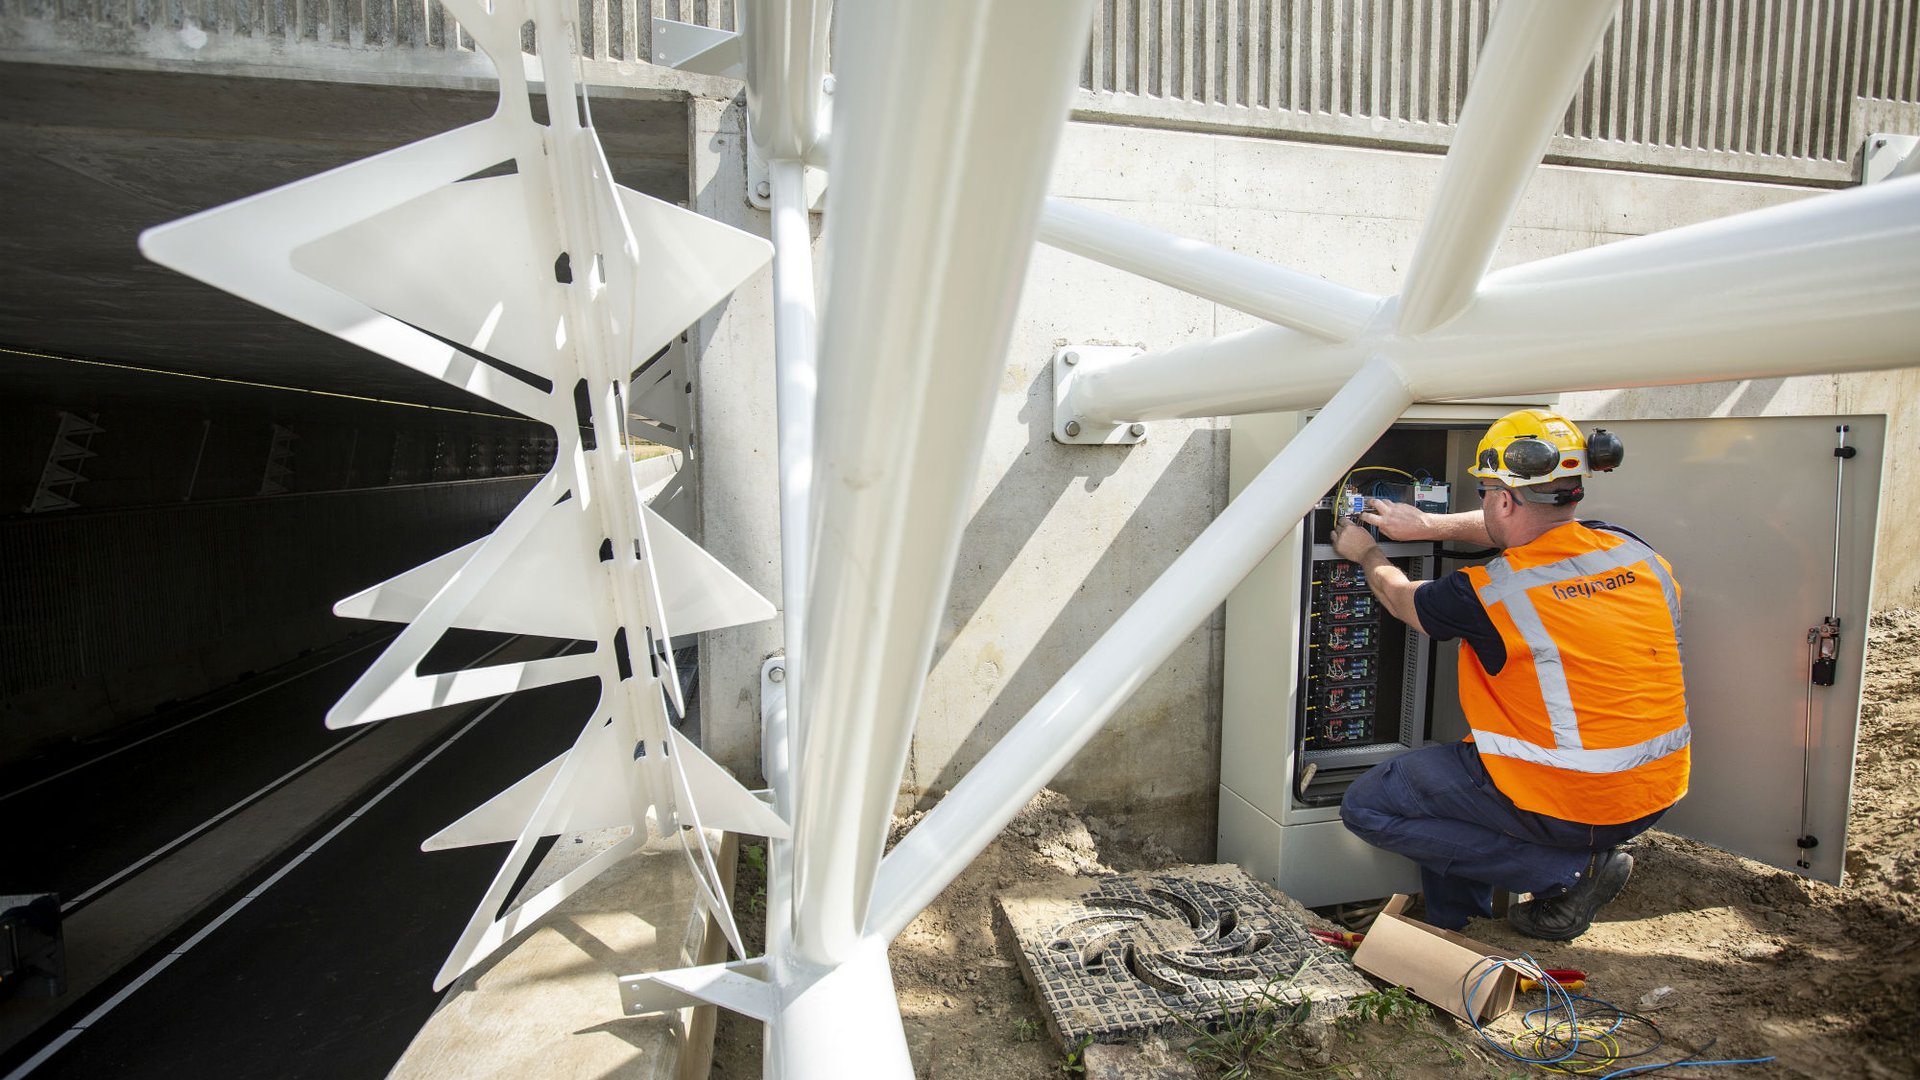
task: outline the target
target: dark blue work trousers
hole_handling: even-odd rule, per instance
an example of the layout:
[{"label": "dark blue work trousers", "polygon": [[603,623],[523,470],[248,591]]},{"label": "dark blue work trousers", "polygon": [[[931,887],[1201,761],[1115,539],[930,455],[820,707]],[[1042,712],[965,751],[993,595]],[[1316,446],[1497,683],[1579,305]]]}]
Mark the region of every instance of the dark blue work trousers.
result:
[{"label": "dark blue work trousers", "polygon": [[1361,776],[1344,795],[1341,814],[1348,829],[1372,845],[1405,856],[1420,865],[1427,923],[1445,929],[1461,929],[1471,916],[1490,917],[1494,887],[1552,897],[1573,886],[1594,853],[1624,842],[1656,823],[1665,810],[1629,823],[1600,826],[1568,821],[1520,809],[1495,787],[1471,742],[1428,746],[1382,763]]}]

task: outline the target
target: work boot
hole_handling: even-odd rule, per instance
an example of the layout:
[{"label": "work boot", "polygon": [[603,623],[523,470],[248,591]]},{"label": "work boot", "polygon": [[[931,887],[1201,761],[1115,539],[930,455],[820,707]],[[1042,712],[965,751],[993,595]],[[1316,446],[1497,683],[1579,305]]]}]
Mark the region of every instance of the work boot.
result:
[{"label": "work boot", "polygon": [[1633,864],[1631,856],[1619,849],[1595,853],[1584,876],[1562,895],[1534,899],[1511,907],[1508,912],[1508,921],[1515,930],[1530,937],[1553,941],[1571,940],[1585,932],[1599,909],[1617,896],[1629,880]]}]

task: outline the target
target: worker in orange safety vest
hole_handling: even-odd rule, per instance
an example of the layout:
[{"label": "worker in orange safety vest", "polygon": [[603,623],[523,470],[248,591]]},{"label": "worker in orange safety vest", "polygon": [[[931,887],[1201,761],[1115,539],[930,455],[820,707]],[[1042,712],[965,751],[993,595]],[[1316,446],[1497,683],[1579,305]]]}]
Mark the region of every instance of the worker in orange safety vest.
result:
[{"label": "worker in orange safety vest", "polygon": [[[1332,541],[1339,554],[1362,568],[1371,591],[1396,618],[1437,640],[1461,639],[1458,695],[1471,732],[1464,742],[1429,746],[1384,762],[1357,779],[1342,799],[1345,826],[1373,845],[1405,855],[1421,867],[1425,916],[1432,925],[1459,930],[1472,916],[1490,917],[1493,887],[1534,896],[1509,908],[1508,921],[1523,934],[1552,941],[1576,938],[1629,881],[1633,859],[1618,846],[1655,823],[1687,790],[1690,740],[1681,659],[1681,591],[1669,564],[1642,540],[1618,525],[1574,517],[1588,475],[1618,466],[1625,455],[1619,439],[1601,428],[1589,438],[1555,412],[1525,408],[1495,421],[1479,444],[1471,474],[1479,480],[1481,510],[1437,515],[1400,503],[1368,499],[1359,515],[1336,523]],[[1460,540],[1502,549],[1491,561],[1417,584],[1391,563],[1362,524],[1375,526],[1390,540]]]}]

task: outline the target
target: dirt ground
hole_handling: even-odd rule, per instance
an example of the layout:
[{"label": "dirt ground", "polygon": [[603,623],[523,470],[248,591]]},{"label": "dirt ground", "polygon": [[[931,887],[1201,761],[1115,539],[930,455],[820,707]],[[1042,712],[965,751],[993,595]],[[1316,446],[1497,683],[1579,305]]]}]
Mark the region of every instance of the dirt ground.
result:
[{"label": "dirt ground", "polygon": [[[1634,842],[1635,876],[1585,936],[1564,945],[1546,945],[1515,935],[1501,921],[1478,921],[1465,932],[1491,945],[1531,950],[1544,966],[1583,968],[1590,975],[1586,993],[1653,1018],[1677,1058],[1679,1047],[1704,1048],[1713,1059],[1776,1056],[1772,1064],[1668,1069],[1655,1076],[1920,1078],[1920,741],[1920,611],[1892,610],[1873,615],[1844,885],[1829,887],[1656,830]],[[892,963],[912,1055],[919,1077],[1012,1080],[1074,1075],[1074,1063],[1045,1033],[1043,1017],[1017,966],[1012,938],[995,912],[994,894],[1011,887],[1068,876],[1157,868],[1171,863],[1171,853],[1128,825],[1077,814],[1065,796],[1044,791],[892,947]],[[1526,1075],[1531,1069],[1488,1052],[1471,1030],[1443,1016],[1419,1025],[1419,1039],[1391,1041],[1398,1050],[1383,1054],[1377,1032],[1362,1042],[1331,1041],[1332,1061],[1293,1075],[1430,1077]],[[713,1076],[733,1080],[760,1076],[759,1027],[728,1017],[721,1022]],[[1517,1011],[1496,1026],[1517,1031]]]}]

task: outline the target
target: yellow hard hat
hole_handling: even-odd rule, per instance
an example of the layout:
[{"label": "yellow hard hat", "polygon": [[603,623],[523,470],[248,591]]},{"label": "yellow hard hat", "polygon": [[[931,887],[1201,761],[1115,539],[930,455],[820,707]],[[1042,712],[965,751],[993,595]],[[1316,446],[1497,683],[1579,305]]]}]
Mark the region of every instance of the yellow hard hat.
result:
[{"label": "yellow hard hat", "polygon": [[1595,471],[1609,471],[1619,465],[1625,453],[1618,437],[1603,429],[1596,429],[1591,442],[1569,421],[1555,412],[1538,409],[1522,409],[1510,413],[1496,421],[1481,439],[1470,474],[1478,478],[1500,481],[1513,488],[1542,484],[1564,477],[1583,477]]}]

